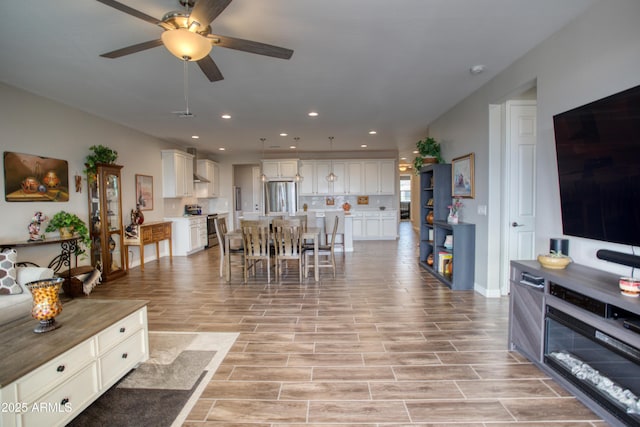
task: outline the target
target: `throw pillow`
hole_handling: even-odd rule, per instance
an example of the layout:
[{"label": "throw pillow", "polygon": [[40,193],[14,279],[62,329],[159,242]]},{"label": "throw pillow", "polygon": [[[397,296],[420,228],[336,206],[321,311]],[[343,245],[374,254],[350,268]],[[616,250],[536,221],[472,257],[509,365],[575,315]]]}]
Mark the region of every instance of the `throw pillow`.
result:
[{"label": "throw pillow", "polygon": [[16,283],[16,273],[15,264],[17,260],[17,251],[14,249],[5,249],[0,254],[0,295],[4,295],[19,294],[23,292],[23,288]]}]

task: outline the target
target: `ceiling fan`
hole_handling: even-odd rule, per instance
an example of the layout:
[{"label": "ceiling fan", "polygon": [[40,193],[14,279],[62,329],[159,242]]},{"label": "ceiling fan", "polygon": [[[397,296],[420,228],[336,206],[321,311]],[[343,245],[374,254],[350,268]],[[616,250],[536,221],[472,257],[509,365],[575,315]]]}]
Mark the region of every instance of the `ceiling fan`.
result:
[{"label": "ceiling fan", "polygon": [[179,0],[185,10],[168,12],[160,20],[114,0],[96,0],[99,2],[147,22],[157,25],[164,29],[160,39],[139,43],[99,55],[108,58],[116,58],[164,45],[172,54],[185,61],[195,61],[202,71],[211,82],[218,81],[224,78],[209,53],[213,45],[282,59],[290,59],[294,50],[248,40],[225,36],[212,34],[210,24],[231,2],[231,0]]}]

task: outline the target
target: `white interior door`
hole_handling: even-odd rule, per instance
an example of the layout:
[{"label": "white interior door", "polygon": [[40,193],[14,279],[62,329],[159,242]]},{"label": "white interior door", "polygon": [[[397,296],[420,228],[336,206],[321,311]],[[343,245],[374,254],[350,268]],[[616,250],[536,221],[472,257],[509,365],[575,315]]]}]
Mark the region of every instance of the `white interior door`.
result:
[{"label": "white interior door", "polygon": [[[508,101],[506,105],[505,125],[507,173],[506,200],[506,239],[507,247],[505,251],[509,260],[535,259],[535,252],[536,170],[536,101]],[[508,274],[509,263],[505,262],[504,278],[503,285],[507,287],[504,291],[508,291]]]}]

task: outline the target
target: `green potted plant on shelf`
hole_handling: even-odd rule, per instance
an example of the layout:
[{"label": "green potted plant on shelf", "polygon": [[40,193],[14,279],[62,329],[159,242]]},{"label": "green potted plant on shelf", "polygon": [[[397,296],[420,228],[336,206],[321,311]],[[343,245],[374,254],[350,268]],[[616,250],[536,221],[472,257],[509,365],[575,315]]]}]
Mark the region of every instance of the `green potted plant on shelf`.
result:
[{"label": "green potted plant on shelf", "polygon": [[414,160],[414,170],[416,174],[419,174],[421,168],[425,163],[429,163],[429,161],[425,161],[425,159],[434,159],[430,162],[434,163],[444,163],[444,159],[442,158],[440,145],[434,138],[428,137],[424,139],[417,142],[416,146],[418,153]]},{"label": "green potted plant on shelf", "polygon": [[61,238],[69,238],[77,234],[80,242],[76,251],[76,255],[84,253],[84,249],[79,246],[83,245],[87,248],[91,248],[91,241],[86,223],[76,215],[61,210],[51,217],[45,231],[50,232],[59,231]]},{"label": "green potted plant on shelf", "polygon": [[111,149],[111,148],[101,145],[94,145],[89,148],[93,153],[86,156],[85,163],[85,172],[90,180],[94,178],[97,172],[97,164],[114,164],[117,159],[118,155],[117,151]]}]

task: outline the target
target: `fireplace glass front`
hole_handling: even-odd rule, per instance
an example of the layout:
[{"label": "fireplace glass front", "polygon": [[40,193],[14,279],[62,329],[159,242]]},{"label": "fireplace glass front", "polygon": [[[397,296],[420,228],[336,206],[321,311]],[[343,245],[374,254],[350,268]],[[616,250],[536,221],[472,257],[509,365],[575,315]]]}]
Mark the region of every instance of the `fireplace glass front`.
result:
[{"label": "fireplace glass front", "polygon": [[546,315],[544,362],[589,396],[626,425],[640,426],[640,350],[629,345],[555,308],[547,306]]}]

